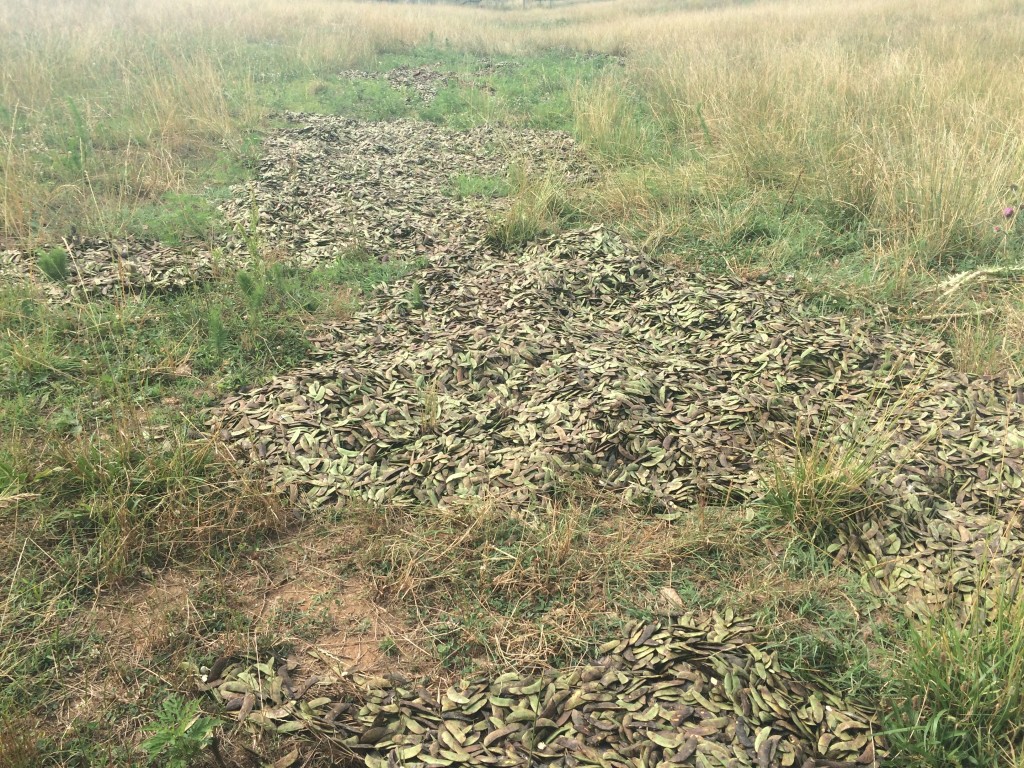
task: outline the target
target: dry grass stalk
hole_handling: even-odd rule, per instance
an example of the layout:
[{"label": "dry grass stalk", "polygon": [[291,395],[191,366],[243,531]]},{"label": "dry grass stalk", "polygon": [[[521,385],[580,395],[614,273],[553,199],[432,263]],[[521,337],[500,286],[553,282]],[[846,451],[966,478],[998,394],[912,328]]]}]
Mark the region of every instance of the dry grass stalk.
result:
[{"label": "dry grass stalk", "polygon": [[408,604],[441,646],[448,646],[456,657],[488,658],[496,664],[521,668],[558,660],[577,660],[587,650],[597,628],[619,619],[626,604],[654,606],[657,592],[646,593],[644,585],[660,582],[684,561],[721,550],[728,557],[755,549],[744,520],[704,511],[683,526],[655,518],[639,508],[626,505],[614,494],[575,485],[562,499],[528,509],[516,508],[496,496],[456,503],[439,510],[393,511],[368,535],[361,566],[382,601]]}]

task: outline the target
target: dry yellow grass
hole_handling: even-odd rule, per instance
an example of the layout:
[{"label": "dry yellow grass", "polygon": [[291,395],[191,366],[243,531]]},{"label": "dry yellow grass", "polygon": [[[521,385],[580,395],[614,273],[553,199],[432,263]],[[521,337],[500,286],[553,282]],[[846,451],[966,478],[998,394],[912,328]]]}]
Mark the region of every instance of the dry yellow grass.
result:
[{"label": "dry yellow grass", "polygon": [[[1024,22],[1018,5],[995,2],[965,4],[934,0],[913,3],[871,2],[788,3],[747,6],[697,15],[681,13],[634,19],[619,31],[630,48],[645,40],[644,51],[630,61],[627,78],[663,129],[671,149],[694,149],[674,171],[680,185],[720,203],[723,198],[769,189],[835,210],[835,216],[863,221],[887,251],[921,255],[944,266],[970,260],[972,250],[997,247],[992,229],[1013,185],[1024,180],[1024,126],[1017,89],[1008,87]],[[610,117],[629,110],[630,89],[615,87],[598,91],[597,102],[584,100],[581,131],[599,146],[620,143],[623,120]]]},{"label": "dry yellow grass", "polygon": [[[430,5],[264,0],[135,3],[128,6],[109,0],[89,4],[16,0],[0,8],[0,146],[3,151],[3,234],[23,238],[47,224],[66,199],[87,211],[93,198],[123,198],[123,205],[183,187],[189,157],[201,148],[229,144],[254,125],[262,108],[251,86],[269,65],[306,70],[312,77],[372,59],[379,53],[425,44],[491,54],[512,55],[554,47],[629,55],[626,71],[577,99],[580,137],[619,159],[642,159],[676,195],[651,201],[650,185],[618,180],[607,196],[607,213],[639,217],[648,229],[677,227],[682,216],[716,231],[706,209],[721,210],[733,196],[774,189],[864,224],[883,249],[948,265],[970,260],[972,250],[992,248],[992,224],[1011,184],[1024,182],[1024,119],[1015,82],[1024,23],[1018,4],[1010,0],[964,3],[947,0],[880,0],[764,3],[697,11],[657,2],[608,2],[514,11]],[[72,173],[56,188],[40,175],[35,150],[44,133],[77,127],[92,136],[90,152],[105,155],[102,178]],[[79,137],[72,131],[65,142],[74,167]]]}]

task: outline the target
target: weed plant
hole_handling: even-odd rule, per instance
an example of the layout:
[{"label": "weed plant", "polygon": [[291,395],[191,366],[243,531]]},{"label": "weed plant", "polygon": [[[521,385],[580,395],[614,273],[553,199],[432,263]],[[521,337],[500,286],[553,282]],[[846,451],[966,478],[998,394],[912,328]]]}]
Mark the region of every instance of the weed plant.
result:
[{"label": "weed plant", "polygon": [[67,278],[69,274],[69,261],[67,252],[62,248],[58,247],[39,252],[38,265],[40,269],[46,277],[55,282],[64,282]]},{"label": "weed plant", "polygon": [[219,724],[218,719],[202,716],[197,702],[189,701],[177,696],[171,696],[164,702],[151,729],[151,735],[140,745],[152,761],[171,768],[191,768],[206,748],[211,744],[214,732]]}]

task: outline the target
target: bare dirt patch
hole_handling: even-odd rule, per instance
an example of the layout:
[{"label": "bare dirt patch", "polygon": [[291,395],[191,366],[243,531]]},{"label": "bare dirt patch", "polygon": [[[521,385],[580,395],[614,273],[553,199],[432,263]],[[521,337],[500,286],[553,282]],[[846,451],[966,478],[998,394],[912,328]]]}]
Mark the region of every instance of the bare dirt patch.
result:
[{"label": "bare dirt patch", "polygon": [[[372,598],[372,589],[361,577],[338,572],[351,564],[308,537],[300,537],[286,552],[277,554],[276,560],[296,563],[279,565],[274,586],[262,589],[251,581],[241,585],[242,594],[247,595],[243,609],[251,615],[255,632],[277,637],[293,646],[295,654],[308,665],[311,651],[318,657],[325,654],[347,671],[379,674],[391,668],[400,657],[404,666],[411,669],[428,662],[430,652],[415,631]],[[326,543],[336,536],[346,535],[343,531],[330,530],[324,532]],[[296,625],[313,625],[296,635]]]},{"label": "bare dirt patch", "polygon": [[[91,722],[116,704],[136,705],[146,697],[154,675],[171,688],[191,690],[195,679],[188,669],[214,665],[219,658],[260,661],[285,656],[307,674],[319,674],[325,679],[342,674],[383,674],[399,664],[408,671],[436,669],[436,663],[425,641],[406,623],[370,599],[370,587],[357,576],[342,573],[349,563],[312,535],[304,534],[287,538],[250,562],[249,573],[227,577],[217,573],[206,575],[194,569],[174,569],[158,575],[152,583],[111,591],[77,617],[72,631],[89,638],[90,663],[83,665],[81,674],[67,679],[59,709],[58,724],[68,727],[77,720]],[[218,584],[211,595],[210,579]]]},{"label": "bare dirt patch", "polygon": [[266,610],[257,617],[259,626],[266,632],[273,629],[282,630],[281,617],[295,612],[309,616],[321,613],[333,630],[317,637],[312,641],[301,641],[300,645],[306,648],[314,648],[344,662],[357,671],[380,670],[386,659],[381,643],[392,635],[379,607],[370,601],[363,586],[354,581],[329,584],[325,581],[304,581],[300,583],[292,582],[274,590],[266,596]]}]

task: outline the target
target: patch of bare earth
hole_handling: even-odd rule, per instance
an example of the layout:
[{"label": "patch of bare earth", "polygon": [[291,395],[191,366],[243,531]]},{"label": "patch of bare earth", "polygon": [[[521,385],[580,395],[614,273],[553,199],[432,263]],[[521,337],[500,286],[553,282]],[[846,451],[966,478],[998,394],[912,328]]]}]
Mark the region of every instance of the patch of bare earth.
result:
[{"label": "patch of bare earth", "polygon": [[[373,598],[371,586],[357,575],[342,575],[337,572],[350,564],[347,560],[342,563],[321,545],[325,542],[303,537],[291,545],[287,557],[297,556],[298,562],[283,565],[279,572],[277,585],[264,592],[255,585],[242,585],[242,592],[248,594],[254,630],[261,634],[277,637],[294,648],[294,654],[307,661],[325,654],[347,671],[374,674],[384,673],[400,661],[408,670],[424,664],[430,666],[431,650],[403,620],[392,614]],[[316,618],[316,628],[296,635],[292,629],[295,616]],[[328,536],[339,534],[335,531],[326,531]]]},{"label": "patch of bare earth", "polygon": [[[350,569],[349,555],[335,553],[329,536],[320,531],[295,534],[232,566],[231,572],[175,568],[157,575],[152,583],[107,592],[77,618],[69,632],[83,639],[89,658],[79,673],[65,680],[62,699],[57,703],[56,734],[73,732],[75,724],[101,721],[113,711],[137,710],[157,687],[187,693],[194,691],[200,665],[212,666],[220,659],[287,659],[307,676],[317,675],[325,682],[349,674],[383,674],[398,666],[410,672],[436,670],[436,661],[420,633],[371,598],[371,587]],[[120,737],[129,741],[149,725],[147,719],[119,721]]]}]

